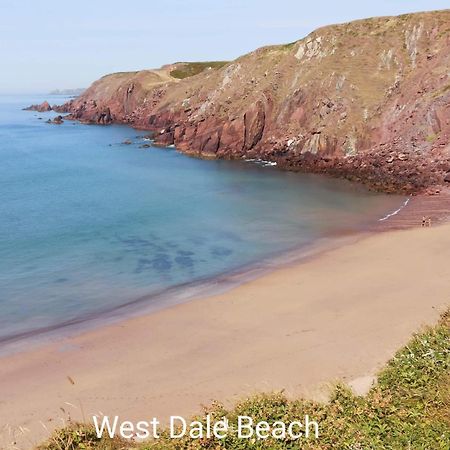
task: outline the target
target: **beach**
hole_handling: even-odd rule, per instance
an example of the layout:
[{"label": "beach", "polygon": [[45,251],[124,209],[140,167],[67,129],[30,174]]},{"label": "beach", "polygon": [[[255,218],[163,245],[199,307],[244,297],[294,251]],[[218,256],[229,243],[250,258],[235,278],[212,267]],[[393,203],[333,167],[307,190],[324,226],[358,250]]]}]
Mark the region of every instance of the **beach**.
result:
[{"label": "beach", "polygon": [[147,315],[106,326],[76,336],[63,338],[36,349],[2,358],[0,362],[0,422],[5,425],[0,434],[0,448],[29,448],[46,438],[54,428],[63,426],[69,420],[90,421],[93,414],[118,415],[124,420],[137,420],[174,415],[187,416],[202,412],[202,406],[217,400],[228,404],[256,392],[282,390],[288,395],[325,399],[329,386],[339,380],[349,383],[361,393],[368,389],[378,369],[422,326],[434,324],[450,302],[450,266],[450,224],[378,233],[320,254],[308,260],[278,269],[220,295],[192,301]]},{"label": "beach", "polygon": [[[160,9],[145,1],[122,3],[77,2],[77,8],[30,2],[25,11],[19,2],[3,2],[1,34],[3,67],[0,98],[0,450],[280,449],[450,448],[450,8],[438,1],[358,3],[280,2],[182,2],[170,0]],[[63,31],[55,37],[55,24]]]}]

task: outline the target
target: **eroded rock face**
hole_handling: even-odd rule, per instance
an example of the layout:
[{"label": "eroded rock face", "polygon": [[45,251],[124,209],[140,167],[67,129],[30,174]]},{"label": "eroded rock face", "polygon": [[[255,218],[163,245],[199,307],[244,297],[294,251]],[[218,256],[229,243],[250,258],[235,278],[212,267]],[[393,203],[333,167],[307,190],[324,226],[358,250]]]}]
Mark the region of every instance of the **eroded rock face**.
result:
[{"label": "eroded rock face", "polygon": [[117,122],[155,131],[155,142],[161,145],[174,145],[181,151],[201,157],[227,158],[258,157],[275,161],[281,166],[289,169],[326,173],[362,182],[377,189],[388,191],[416,192],[447,180],[450,166],[450,47],[450,10],[388,18],[371,19],[322,28],[300,41],[287,45],[262,48],[222,67],[176,81],[165,68],[159,70],[106,76],[96,82],[81,96],[57,109],[70,113],[69,118],[88,122],[105,124]]},{"label": "eroded rock face", "polygon": [[245,125],[244,118],[242,117],[227,121],[223,124],[221,136],[221,146],[220,146],[222,153],[226,154],[230,154],[234,152],[241,153],[243,152],[245,139]]},{"label": "eroded rock face", "polygon": [[102,109],[99,112],[97,116],[97,123],[107,125],[107,124],[111,124],[113,120],[111,113],[110,108],[106,106]]},{"label": "eroded rock face", "polygon": [[265,126],[265,112],[264,105],[261,100],[256,103],[244,114],[244,125],[245,129],[244,148],[246,150],[251,150],[261,141],[263,134]]}]

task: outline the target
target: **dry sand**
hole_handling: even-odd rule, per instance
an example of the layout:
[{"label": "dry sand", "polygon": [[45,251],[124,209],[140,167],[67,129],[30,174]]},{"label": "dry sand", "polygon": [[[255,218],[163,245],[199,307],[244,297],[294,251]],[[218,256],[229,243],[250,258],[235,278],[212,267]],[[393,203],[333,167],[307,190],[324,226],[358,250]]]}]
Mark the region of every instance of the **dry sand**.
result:
[{"label": "dry sand", "polygon": [[16,440],[20,448],[30,447],[48,435],[47,430],[63,424],[62,417],[89,420],[92,414],[120,415],[123,420],[151,419],[154,415],[166,420],[168,415],[188,415],[201,411],[200,405],[215,399],[230,401],[254,392],[285,389],[288,394],[316,396],[323,391],[323,385],[341,378],[364,390],[374,373],[424,324],[433,324],[450,302],[450,224],[437,227],[380,233],[344,247],[332,250],[304,263],[277,270],[221,295],[194,301],[139,318],[108,326],[28,352],[0,359],[0,427],[0,448],[12,448],[11,443]]}]

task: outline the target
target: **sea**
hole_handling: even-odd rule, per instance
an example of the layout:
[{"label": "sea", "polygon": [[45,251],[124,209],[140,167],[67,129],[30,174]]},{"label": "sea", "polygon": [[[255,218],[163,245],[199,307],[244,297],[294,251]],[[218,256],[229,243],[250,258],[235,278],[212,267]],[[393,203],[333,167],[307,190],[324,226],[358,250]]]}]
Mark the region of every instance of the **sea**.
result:
[{"label": "sea", "polygon": [[56,114],[22,111],[24,107],[47,99],[52,104],[61,104],[67,99],[61,96],[23,95],[3,95],[0,99],[0,350],[12,343],[32,342],[47,334],[73,327],[113,320],[170,306],[219,289],[226,289],[240,280],[239,275],[283,260],[283,255],[294,253],[298,256],[325,241],[366,229],[402,206],[405,197],[375,193],[351,183],[322,176],[282,171],[272,164],[260,160],[245,161],[203,160],[186,156],[172,148],[153,147],[147,132],[120,125],[100,126],[67,121],[60,125],[45,123]]}]

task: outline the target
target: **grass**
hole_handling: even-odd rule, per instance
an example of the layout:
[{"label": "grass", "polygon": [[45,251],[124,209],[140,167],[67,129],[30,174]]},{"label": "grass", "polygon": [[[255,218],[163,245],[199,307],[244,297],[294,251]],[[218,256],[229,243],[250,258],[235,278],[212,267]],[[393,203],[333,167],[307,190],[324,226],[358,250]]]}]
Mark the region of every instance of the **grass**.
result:
[{"label": "grass", "polygon": [[319,423],[320,431],[319,439],[310,438],[299,441],[270,439],[257,441],[239,439],[231,433],[223,440],[205,439],[196,441],[188,439],[170,440],[166,432],[160,440],[141,444],[126,442],[119,439],[98,439],[90,426],[75,424],[68,428],[56,432],[39,450],[110,450],[211,449],[261,449],[350,450],[420,450],[449,450],[450,443],[450,312],[446,312],[436,326],[415,335],[408,344],[398,352],[379,374],[377,385],[364,397],[355,396],[346,386],[339,385],[335,388],[330,402],[325,404],[303,400],[289,400],[281,393],[255,396],[244,400],[230,410],[216,403],[207,410],[217,419],[226,417],[234,424],[238,415],[252,416],[256,420],[266,420],[270,422],[281,420],[287,422],[301,418],[306,414]]},{"label": "grass", "polygon": [[282,44],[278,46],[276,46],[283,50],[289,50],[293,48],[298,42],[298,40],[286,44]]},{"label": "grass", "polygon": [[195,62],[183,63],[176,69],[170,72],[171,76],[178,79],[182,79],[190,77],[198,74],[210,68],[214,69],[218,69],[226,65],[229,61],[212,61],[210,62]]}]

